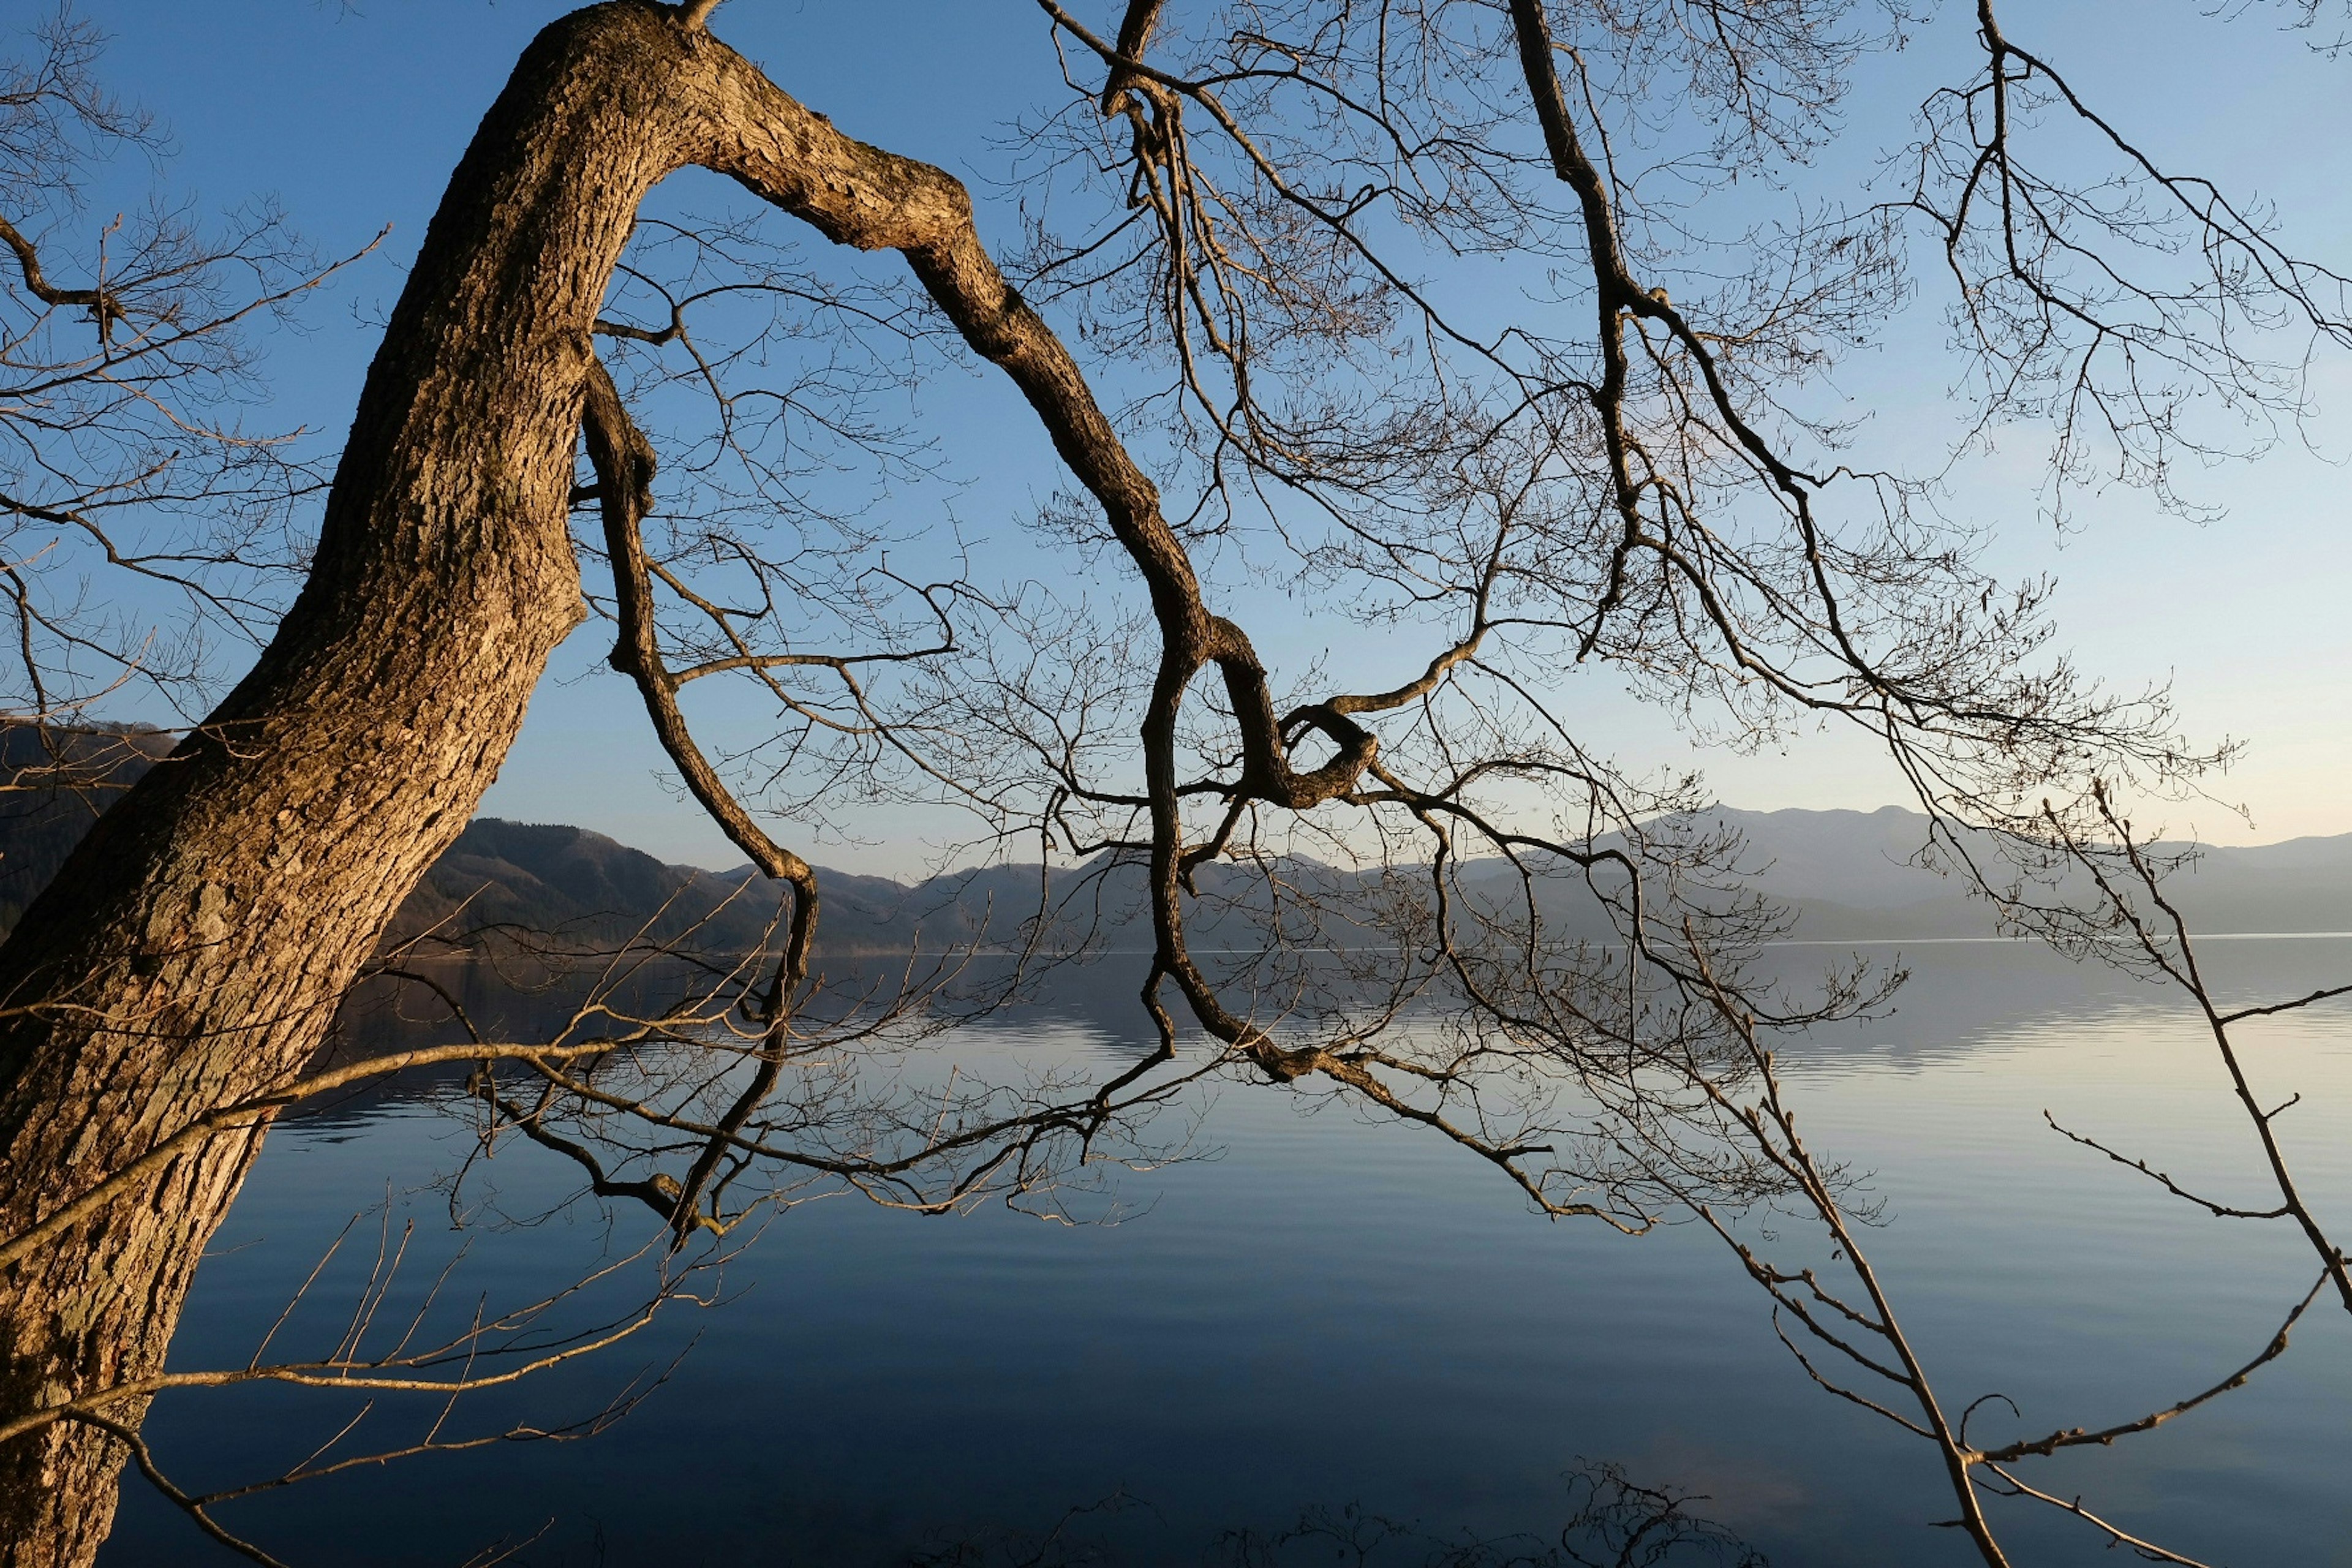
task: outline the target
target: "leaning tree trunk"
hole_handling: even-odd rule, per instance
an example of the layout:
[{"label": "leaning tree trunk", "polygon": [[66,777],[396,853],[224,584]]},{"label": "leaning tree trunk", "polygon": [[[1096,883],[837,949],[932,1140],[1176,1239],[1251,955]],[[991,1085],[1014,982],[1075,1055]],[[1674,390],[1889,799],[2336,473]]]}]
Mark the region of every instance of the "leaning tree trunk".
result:
[{"label": "leaning tree trunk", "polygon": [[[1008,373],[1137,560],[1165,613],[1201,637],[1209,624],[1182,549],[1065,347],[1010,287],[977,239],[967,192],[941,171],[847,139],[687,18],[690,7],[614,0],[554,22],[530,47],[454,175],[371,371],[328,505],[313,574],[258,664],[199,731],[108,812],[0,952],[0,1245],[204,1115],[287,1082],[320,1044],[337,1004],[404,895],[463,826],[499,766],[551,650],[584,615],[566,518],[594,315],[645,193],[689,163],[722,172],[841,244],[898,250],[973,350]],[[0,1275],[0,1425],[159,1370],[196,1261],[259,1144],[250,1129],[199,1146]],[[86,1563],[108,1529],[121,1445],[85,1426],[64,1421],[0,1449],[0,1565]],[[141,1410],[126,1400],[107,1414],[134,1424]]]},{"label": "leaning tree trunk", "polygon": [[[0,1239],[16,1234],[203,1114],[289,1080],[318,1049],[340,1000],[405,894],[465,824],[502,763],[551,651],[585,615],[567,519],[592,323],[644,194],[672,170],[740,141],[743,79],[758,73],[664,5],[627,2],[584,10],[551,25],[530,46],[454,174],[371,369],[330,497],[312,574],[257,666],[198,731],[106,814],[0,952]],[[0,1423],[159,1372],[196,1263],[259,1145],[249,1128],[200,1145],[0,1276]],[[122,1444],[68,1419],[0,1448],[0,1561],[16,1568],[89,1563],[110,1527]],[[105,1414],[135,1426],[142,1402],[123,1401]]]}]

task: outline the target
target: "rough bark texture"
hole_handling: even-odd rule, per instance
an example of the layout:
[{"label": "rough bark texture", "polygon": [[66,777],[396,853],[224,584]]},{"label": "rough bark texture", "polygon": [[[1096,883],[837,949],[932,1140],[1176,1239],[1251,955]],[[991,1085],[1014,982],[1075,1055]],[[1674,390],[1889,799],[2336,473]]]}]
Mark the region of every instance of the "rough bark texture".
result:
[{"label": "rough bark texture", "polygon": [[[314,1053],[340,998],[403,897],[466,822],[504,758],[549,653],[584,614],[566,521],[581,395],[593,318],[646,190],[709,142],[709,126],[748,66],[658,5],[628,3],[580,12],[550,26],[527,51],[454,175],[368,377],[327,509],[313,574],[259,662],[203,728],[104,816],[0,954],[0,1235],[14,1233],[204,1112],[287,1079]],[[158,1371],[191,1278],[260,1140],[253,1129],[215,1139],[0,1279],[0,1412],[12,1416]],[[0,1450],[0,1562],[15,1567],[89,1563],[110,1524],[121,1445],[67,1421]]]},{"label": "rough bark texture", "polygon": [[[1060,454],[1104,507],[1190,669],[1209,659],[1254,672],[1245,640],[1204,608],[1189,559],[1065,346],[1008,284],[976,236],[968,193],[949,174],[846,138],[669,5],[619,0],[555,22],[528,49],[453,178],[370,374],[330,502],[313,576],[259,664],[204,729],[106,816],[0,954],[0,1235],[16,1232],[202,1114],[288,1079],[312,1054],[359,964],[409,889],[464,825],[510,744],[549,653],[583,613],[565,518],[595,312],[643,195],[688,163],[722,172],[841,244],[898,250],[974,350],[1007,373],[1040,416]],[[194,1263],[258,1143],[251,1133],[216,1139],[0,1279],[0,1419],[148,1374],[160,1366]],[[0,1452],[0,1563],[15,1568],[87,1562],[108,1526],[119,1445],[63,1423]]]}]

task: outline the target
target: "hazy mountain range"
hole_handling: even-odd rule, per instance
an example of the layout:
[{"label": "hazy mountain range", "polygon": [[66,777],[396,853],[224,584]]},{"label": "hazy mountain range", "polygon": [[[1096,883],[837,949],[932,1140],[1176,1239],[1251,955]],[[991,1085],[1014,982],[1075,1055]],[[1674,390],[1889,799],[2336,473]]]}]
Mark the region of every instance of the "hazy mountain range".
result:
[{"label": "hazy mountain range", "polygon": [[[468,826],[407,901],[394,924],[394,940],[436,926],[457,932],[496,923],[605,945],[635,933],[736,952],[761,942],[776,904],[746,867],[727,873],[671,865],[583,828],[479,818]],[[1707,819],[1739,830],[1752,887],[1797,909],[1795,937],[1854,941],[1982,936],[1995,931],[1990,908],[1950,880],[1907,863],[1925,839],[1923,816],[1891,805],[1874,812],[1717,810]],[[968,870],[910,883],[826,869],[819,945],[834,952],[877,952],[1015,940],[1021,918],[1037,908],[1039,871],[1033,866]],[[2242,848],[2210,848],[2167,885],[2197,930],[2211,932],[2352,931],[2352,834]],[[102,808],[164,749],[161,737],[131,731],[75,737],[68,747],[91,768],[80,790],[0,789],[0,930],[11,927]],[[1076,918],[1098,921],[1107,945],[1143,947],[1139,868],[1119,867],[1087,888]],[[1234,898],[1244,921],[1265,913],[1254,872],[1203,867],[1202,891]],[[45,758],[29,730],[0,730],[0,784]],[[1564,889],[1552,915],[1568,929],[1604,934],[1584,900]],[[1300,862],[1285,869],[1296,882],[1355,885],[1352,873]],[[1192,927],[1196,943],[1216,945],[1222,919],[1210,908]],[[1466,880],[1506,888],[1500,863],[1464,868]],[[1073,869],[1053,874],[1057,899],[1079,884]],[[1301,940],[1346,941],[1345,927]]]}]

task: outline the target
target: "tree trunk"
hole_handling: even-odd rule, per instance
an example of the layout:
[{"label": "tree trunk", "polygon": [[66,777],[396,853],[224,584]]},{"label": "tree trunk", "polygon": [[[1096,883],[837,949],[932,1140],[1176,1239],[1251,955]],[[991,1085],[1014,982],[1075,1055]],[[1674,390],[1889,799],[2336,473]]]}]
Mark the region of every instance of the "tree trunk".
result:
[{"label": "tree trunk", "polygon": [[[198,731],[108,812],[0,952],[0,1239],[17,1233],[203,1114],[287,1081],[317,1049],[344,992],[405,894],[464,825],[503,760],[551,650],[584,615],[566,516],[594,316],[645,193],[688,163],[722,172],[841,244],[898,250],[973,350],[1007,372],[1177,615],[1203,615],[1182,549],[1065,347],[1009,286],[978,239],[964,187],[939,170],[847,139],[669,5],[614,0],[554,22],[529,47],[455,174],[370,373],[327,509],[312,576],[255,668]],[[259,1143],[251,1131],[213,1140],[0,1276],[0,1421],[151,1374],[161,1366],[192,1272]],[[0,1451],[0,1563],[9,1568],[87,1563],[106,1531],[121,1446],[87,1427],[60,1422]]]},{"label": "tree trunk", "polygon": [[[331,491],[311,576],[257,664],[204,725],[101,818],[0,953],[0,1238],[16,1234],[205,1112],[284,1082],[314,1054],[346,989],[404,895],[467,820],[508,752],[550,652],[585,615],[567,523],[581,391],[596,311],[645,192],[692,153],[720,48],[659,5],[623,3],[557,21],[530,45],[454,174],[369,374]],[[256,1128],[218,1136],[0,1276],[0,1421],[159,1372],[196,1263],[260,1143]],[[122,1445],[68,1420],[0,1448],[0,1562],[16,1568],[89,1563],[110,1526]],[[127,1401],[105,1414],[135,1424],[142,1408]]]}]

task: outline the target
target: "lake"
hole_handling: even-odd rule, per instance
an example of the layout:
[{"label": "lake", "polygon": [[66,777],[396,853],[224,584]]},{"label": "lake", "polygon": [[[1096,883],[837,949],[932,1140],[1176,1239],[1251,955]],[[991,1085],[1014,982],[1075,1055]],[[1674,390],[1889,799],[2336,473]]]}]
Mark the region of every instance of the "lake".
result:
[{"label": "lake", "polygon": [[[641,1375],[666,1379],[601,1434],[405,1458],[222,1506],[222,1519],[295,1565],[486,1563],[499,1542],[530,1564],[886,1564],[953,1550],[955,1562],[1335,1562],[1329,1542],[1251,1560],[1233,1531],[1279,1532],[1311,1510],[1361,1510],[1442,1541],[1560,1533],[1600,1465],[1704,1497],[1687,1506],[1784,1568],[1972,1563],[1930,1447],[1816,1388],[1775,1339],[1764,1301],[1719,1240],[1687,1224],[1639,1238],[1535,1215],[1492,1171],[1418,1130],[1368,1121],[1342,1104],[1234,1079],[1201,1095],[1187,1162],[1127,1174],[1074,1226],[1004,1211],[927,1218],[836,1195],[784,1211],[725,1269],[719,1300],[673,1305],[645,1334],[505,1394],[460,1404],[443,1437],[590,1416]],[[1823,1032],[1782,1052],[1786,1085],[1816,1149],[1863,1170],[1887,1214],[1864,1241],[1949,1407],[1998,1389],[2024,1414],[1981,1416],[1980,1438],[2126,1420],[2201,1390],[2255,1354],[2317,1272],[2305,1242],[2286,1226],[2213,1219],[2046,1128],[2044,1108],[2225,1200],[2267,1204],[2255,1147],[2196,1019],[2174,994],[2016,942],[1907,944],[1914,979],[1893,1016]],[[514,1142],[467,1173],[458,1231],[446,1180],[474,1147],[467,1124],[423,1084],[395,1088],[289,1120],[272,1138],[201,1271],[173,1354],[177,1368],[241,1363],[346,1223],[363,1215],[274,1352],[332,1342],[376,1253],[380,1210],[415,1226],[403,1279],[426,1282],[462,1247],[446,1300],[527,1300],[643,1240],[642,1214],[571,1199],[576,1171]],[[2123,1444],[2042,1461],[2037,1482],[2213,1564],[2352,1564],[2352,1321],[2323,1297],[2283,1357],[2224,1398]],[[2309,1198],[2352,1237],[2352,1008],[2340,1004],[2245,1026],[2246,1051],[2267,1098],[2305,1097],[2279,1123]],[[147,1424],[158,1458],[191,1489],[252,1483],[296,1464],[361,1408],[341,1394],[252,1388],[166,1397]],[[1117,964],[1060,1002],[971,1026],[938,1044],[1006,1068],[1113,1067],[1144,1047]],[[2352,937],[2209,940],[2202,950],[2230,995],[2272,997],[2352,976]],[[236,1563],[132,1476],[108,1564]],[[2096,1531],[2033,1503],[2009,1501],[1990,1512],[2018,1563],[2115,1563]],[[411,1442],[434,1413],[391,1400],[349,1444]],[[1433,1561],[1421,1538],[1371,1552],[1372,1563]],[[1843,950],[1787,947],[1775,961],[1800,971]]]}]

